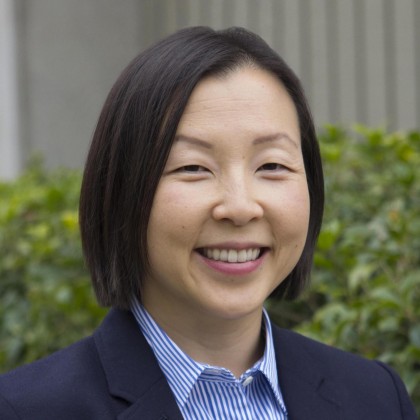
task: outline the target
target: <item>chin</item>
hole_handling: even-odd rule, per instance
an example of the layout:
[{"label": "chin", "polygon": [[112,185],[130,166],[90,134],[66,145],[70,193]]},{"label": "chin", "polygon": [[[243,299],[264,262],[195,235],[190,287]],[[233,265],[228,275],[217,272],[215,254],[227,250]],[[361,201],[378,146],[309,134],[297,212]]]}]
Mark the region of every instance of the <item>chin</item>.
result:
[{"label": "chin", "polygon": [[226,301],[222,304],[218,303],[209,307],[207,303],[205,310],[207,316],[214,319],[223,319],[227,321],[229,320],[233,321],[243,319],[254,315],[260,314],[262,311],[264,301],[256,303],[247,302],[249,303],[239,302],[230,302]]}]

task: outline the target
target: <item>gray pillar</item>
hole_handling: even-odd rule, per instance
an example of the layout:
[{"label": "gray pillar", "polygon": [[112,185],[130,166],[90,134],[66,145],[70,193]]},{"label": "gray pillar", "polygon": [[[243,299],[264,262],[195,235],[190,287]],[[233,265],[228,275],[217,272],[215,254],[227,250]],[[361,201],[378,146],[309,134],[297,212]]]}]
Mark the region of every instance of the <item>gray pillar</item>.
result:
[{"label": "gray pillar", "polygon": [[18,84],[17,70],[16,21],[15,15],[14,0],[0,0],[0,179],[10,179],[16,176],[21,168],[21,152],[19,130]]}]

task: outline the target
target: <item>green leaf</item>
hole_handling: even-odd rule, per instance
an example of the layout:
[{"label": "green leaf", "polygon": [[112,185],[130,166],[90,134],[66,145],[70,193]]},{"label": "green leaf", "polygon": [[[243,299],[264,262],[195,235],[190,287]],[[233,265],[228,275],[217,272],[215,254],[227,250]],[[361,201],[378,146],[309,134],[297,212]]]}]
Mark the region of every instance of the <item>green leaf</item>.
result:
[{"label": "green leaf", "polygon": [[414,326],[410,329],[409,334],[410,342],[416,347],[420,349],[420,325],[415,325],[417,326]]}]

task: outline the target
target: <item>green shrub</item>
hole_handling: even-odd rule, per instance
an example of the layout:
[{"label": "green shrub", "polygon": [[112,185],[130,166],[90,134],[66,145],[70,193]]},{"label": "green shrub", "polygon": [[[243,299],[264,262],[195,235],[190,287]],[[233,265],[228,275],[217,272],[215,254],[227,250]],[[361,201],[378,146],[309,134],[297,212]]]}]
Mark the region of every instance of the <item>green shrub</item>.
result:
[{"label": "green shrub", "polygon": [[[326,208],[323,227],[315,257],[312,286],[299,301],[277,303],[270,301],[267,305],[273,318],[278,324],[295,329],[316,339],[365,356],[382,360],[396,368],[406,384],[420,415],[420,133],[387,133],[360,127],[350,133],[329,125],[320,136],[326,179]],[[82,258],[77,219],[77,206],[81,177],[79,172],[63,170],[48,174],[35,164],[16,182],[0,184],[0,371],[37,359],[90,333],[99,323],[105,312],[96,305]]]},{"label": "green shrub", "polygon": [[0,184],[0,347],[0,371],[5,371],[17,365],[31,361],[65,346],[90,333],[100,320],[104,313],[95,303],[82,257],[78,226],[77,206],[81,177],[80,172],[70,171],[58,171],[48,175],[39,165],[33,165],[23,176],[14,182]]},{"label": "green shrub", "polygon": [[324,221],[315,257],[312,286],[302,299],[292,304],[270,304],[271,311],[276,320],[318,340],[367,357],[379,359],[392,365],[401,375],[420,413],[420,133],[402,134],[398,133],[386,134],[380,130],[371,130],[360,127],[350,134],[330,125],[320,136],[320,140],[326,177],[326,205]]}]

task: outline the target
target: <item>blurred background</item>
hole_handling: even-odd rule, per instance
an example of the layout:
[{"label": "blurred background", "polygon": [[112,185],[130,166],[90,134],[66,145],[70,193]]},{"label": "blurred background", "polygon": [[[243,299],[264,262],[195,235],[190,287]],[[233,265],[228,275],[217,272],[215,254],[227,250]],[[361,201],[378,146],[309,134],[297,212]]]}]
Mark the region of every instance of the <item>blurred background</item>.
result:
[{"label": "blurred background", "polygon": [[260,34],[291,65],[303,82],[315,117],[325,171],[326,201],[325,217],[315,256],[311,287],[295,302],[267,301],[267,308],[276,323],[337,347],[388,363],[399,371],[420,414],[420,0],[36,0],[0,0],[0,373],[40,358],[91,333],[101,321],[107,310],[96,305],[83,259],[78,226],[78,203],[83,164],[101,107],[113,83],[130,60],[146,47],[179,28],[192,25],[208,25],[217,29],[233,26],[243,26]]},{"label": "blurred background", "polygon": [[303,81],[318,126],[328,123],[352,124],[356,122],[392,130],[417,128],[420,111],[420,0],[131,0],[0,0],[0,177],[13,177],[22,169],[28,157],[35,152],[41,152],[48,167],[63,165],[69,167],[82,167],[97,118],[107,93],[120,72],[133,57],[150,44],[179,28],[192,25],[208,25],[217,29],[233,26],[243,26],[258,33],[285,58]]}]

